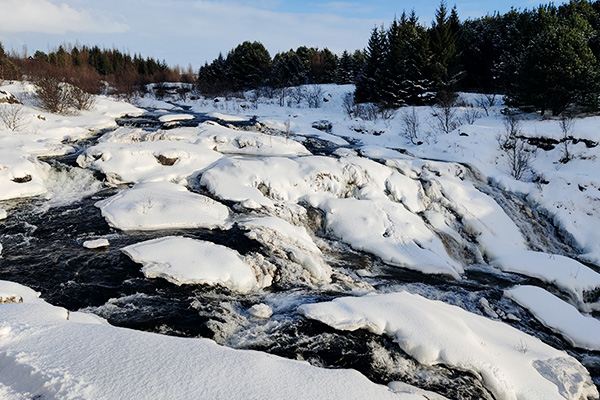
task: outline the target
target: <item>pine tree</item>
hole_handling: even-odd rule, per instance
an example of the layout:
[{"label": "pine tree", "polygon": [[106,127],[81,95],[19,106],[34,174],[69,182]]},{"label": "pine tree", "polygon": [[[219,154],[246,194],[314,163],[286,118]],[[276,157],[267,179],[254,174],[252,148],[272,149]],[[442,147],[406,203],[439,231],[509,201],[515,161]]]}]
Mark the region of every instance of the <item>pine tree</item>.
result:
[{"label": "pine tree", "polygon": [[269,53],[263,45],[259,42],[253,42],[245,41],[229,53],[227,57],[227,63],[230,70],[230,77],[232,84],[234,90],[240,90],[255,89],[263,85],[266,77],[270,76],[271,58]]}]

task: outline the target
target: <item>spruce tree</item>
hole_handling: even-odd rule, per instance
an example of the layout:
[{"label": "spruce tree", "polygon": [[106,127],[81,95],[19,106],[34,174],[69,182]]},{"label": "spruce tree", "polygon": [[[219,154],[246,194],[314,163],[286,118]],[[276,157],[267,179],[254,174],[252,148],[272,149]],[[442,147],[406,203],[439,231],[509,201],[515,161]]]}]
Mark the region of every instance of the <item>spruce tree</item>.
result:
[{"label": "spruce tree", "polygon": [[355,81],[353,60],[351,55],[345,49],[340,57],[336,71],[335,83],[342,85],[345,84],[351,84]]},{"label": "spruce tree", "polygon": [[460,24],[455,6],[449,16],[445,1],[442,0],[435,14],[435,19],[429,32],[430,36],[430,43],[432,54],[431,77],[437,87],[437,91],[452,92],[455,90],[455,85],[460,76],[457,66],[457,50],[456,45]]},{"label": "spruce tree", "polygon": [[357,103],[366,102],[378,103],[381,99],[381,74],[384,68],[386,49],[386,34],[383,27],[377,28],[372,29],[372,32],[366,51],[364,68],[362,70],[357,79],[354,96]]}]

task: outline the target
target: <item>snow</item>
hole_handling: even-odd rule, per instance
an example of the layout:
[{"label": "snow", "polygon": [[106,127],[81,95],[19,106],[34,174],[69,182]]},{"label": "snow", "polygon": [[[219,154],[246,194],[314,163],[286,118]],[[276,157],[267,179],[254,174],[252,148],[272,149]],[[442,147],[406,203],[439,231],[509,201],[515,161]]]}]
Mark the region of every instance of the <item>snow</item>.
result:
[{"label": "snow", "polygon": [[91,240],[85,241],[83,243],[83,247],[90,249],[102,248],[103,247],[107,247],[110,245],[109,240],[100,238],[100,239]]},{"label": "snow", "polygon": [[113,327],[92,315],[75,312],[68,314],[65,309],[47,304],[30,289],[8,282],[0,281],[0,294],[9,294],[23,297],[25,303],[1,305],[0,342],[0,396],[7,399],[47,398],[108,400],[161,398],[176,399],[196,398],[229,399],[267,398],[278,399],[325,399],[338,398],[362,400],[366,398],[389,399],[425,399],[424,395],[395,393],[386,387],[372,383],[356,371],[339,369],[321,369],[299,361],[289,360],[254,351],[242,351],[222,347],[207,339],[173,337]]},{"label": "snow", "polygon": [[205,196],[190,192],[185,187],[169,182],[149,182],[134,185],[132,188],[124,190],[111,197],[96,203],[110,226],[123,230],[151,230],[185,228],[206,228],[211,229],[227,227],[229,218],[229,211],[227,207]]},{"label": "snow", "polygon": [[519,286],[512,289],[505,291],[505,295],[529,310],[538,320],[548,327],[557,332],[574,346],[591,350],[600,351],[600,321],[591,316],[582,315],[575,307],[541,288],[534,286]]},{"label": "snow", "polygon": [[332,268],[324,261],[321,251],[316,245],[304,227],[295,226],[284,220],[276,217],[262,217],[239,222],[239,226],[243,229],[248,231],[247,236],[251,239],[256,240],[277,252],[280,257],[289,259],[291,261],[300,264],[311,276],[316,282],[325,283],[329,283],[331,280]]},{"label": "snow", "polygon": [[586,369],[574,358],[545,344],[538,339],[521,332],[504,323],[490,320],[457,307],[405,292],[358,297],[342,297],[326,303],[306,304],[299,307],[298,311],[307,318],[318,320],[336,329],[353,331],[359,329],[366,329],[378,335],[384,334],[393,338],[404,351],[421,363],[427,365],[443,364],[458,369],[471,371],[480,376],[486,386],[496,398],[509,400],[546,399],[577,399],[599,395]]},{"label": "snow", "polygon": [[271,307],[266,304],[262,303],[260,304],[256,304],[251,307],[248,311],[249,311],[250,315],[256,318],[266,319],[270,318],[273,314],[273,311]]},{"label": "snow", "polygon": [[164,237],[143,242],[125,247],[121,250],[134,261],[143,265],[142,271],[147,278],[163,278],[176,285],[195,284],[222,285],[238,292],[245,293],[260,289],[266,283],[271,283],[262,276],[260,283],[251,266],[245,263],[239,253],[227,247],[204,241],[181,237]]},{"label": "snow", "polygon": [[72,146],[62,143],[88,137],[100,130],[116,126],[115,118],[125,114],[138,115],[143,111],[127,103],[114,100],[104,96],[97,96],[93,110],[74,115],[65,116],[46,113],[38,109],[33,97],[34,87],[29,83],[10,83],[2,86],[3,91],[13,94],[25,103],[15,107],[21,107],[22,121],[21,127],[16,131],[7,130],[4,124],[0,125],[0,200],[37,196],[47,193],[46,182],[49,167],[46,163],[39,161],[37,157],[63,155],[73,151]]},{"label": "snow", "polygon": [[[135,143],[103,142],[89,148],[77,158],[77,162],[81,168],[89,168],[102,172],[108,181],[115,184],[129,183],[167,181],[178,182],[184,182],[188,176],[207,167],[223,156],[205,145],[161,140]],[[161,158],[174,162],[161,162]]]},{"label": "snow", "polygon": [[[600,289],[600,274],[596,272],[592,269],[577,261],[564,256],[530,251],[521,251],[503,255],[504,256],[494,259],[493,264],[504,271],[513,272],[539,279],[547,283],[553,284],[560,289],[569,293],[574,296],[580,306],[586,311],[595,305],[584,304],[584,296],[585,292],[593,292]],[[596,304],[596,308],[600,307]]]},{"label": "snow", "polygon": [[[339,240],[356,250],[368,253],[393,266],[462,280],[466,268],[496,274],[517,273],[556,287],[575,307],[538,288],[526,286],[508,290],[506,294],[575,346],[598,350],[597,320],[582,313],[600,310],[596,294],[600,287],[600,171],[597,167],[597,147],[587,148],[583,142],[569,145],[574,159],[561,164],[562,148],[537,152],[531,171],[520,182],[511,177],[507,156],[498,150],[497,136],[505,132],[499,105],[473,123],[446,134],[436,131],[429,106],[414,108],[421,122],[417,146],[404,137],[400,112],[390,119],[364,120],[346,116],[341,101],[353,86],[323,85],[327,101],[320,109],[308,109],[305,104],[281,107],[273,100],[261,99],[249,110],[243,100],[231,99],[187,101],[184,108],[146,97],[137,100],[141,106],[159,109],[151,115],[172,129],[116,128],[115,117],[142,114],[143,110],[108,97],[98,96],[93,110],[67,116],[44,113],[32,101],[32,84],[10,84],[1,87],[23,99],[24,127],[14,132],[0,124],[0,201],[36,196],[48,207],[63,205],[94,194],[104,186],[132,185],[97,204],[110,227],[123,230],[218,229],[236,226],[262,245],[261,254],[244,255],[220,245],[184,237],[165,237],[128,246],[122,250],[141,267],[147,278],[161,277],[175,284],[221,285],[253,300],[264,296],[273,280],[287,276],[294,287],[304,283],[316,292],[339,289],[340,276],[363,279],[351,288],[366,287],[376,274],[366,268],[348,275],[329,264],[328,243]],[[0,398],[186,398],[201,395],[208,398],[386,398],[441,398],[396,381],[383,388],[350,371],[327,371],[258,353],[227,350],[202,339],[177,339],[114,328],[92,316],[68,311],[50,306],[24,287],[1,283],[0,296],[23,296],[25,304],[0,304],[0,370]],[[419,362],[473,371],[499,399],[598,397],[583,367],[572,358],[500,322],[491,321],[451,306],[403,292],[301,307],[301,312],[343,329],[365,328],[391,337]],[[549,216],[579,252],[578,261],[547,251],[531,251],[545,246],[530,242],[499,203],[478,188],[488,184],[519,195],[526,204]],[[72,141],[92,137],[104,128],[114,128],[76,158],[80,167],[60,171],[40,158],[75,152]],[[523,136],[562,139],[557,120],[526,114],[520,124]],[[600,116],[577,119],[573,138],[600,141]],[[256,125],[238,129],[209,121],[194,127],[178,127],[177,121],[193,119],[187,108],[224,122],[257,121]],[[246,309],[259,323],[276,323],[281,307],[267,300]],[[310,138],[319,138],[340,146],[329,156],[310,155]],[[478,306],[494,319],[502,310],[481,296]],[[314,121],[331,121],[330,133],[312,128]],[[309,208],[320,214],[319,227],[307,223]],[[104,238],[82,242],[88,248],[109,245]],[[223,385],[222,375],[241,385]],[[231,360],[232,367],[223,368],[222,359]],[[93,175],[96,171],[106,178],[101,182]],[[0,207],[0,221],[9,214]],[[192,192],[206,190],[211,198]],[[461,94],[470,102],[477,95]]]},{"label": "snow", "polygon": [[162,122],[169,122],[186,120],[190,120],[194,119],[194,116],[190,114],[166,114],[159,117],[159,121]]}]

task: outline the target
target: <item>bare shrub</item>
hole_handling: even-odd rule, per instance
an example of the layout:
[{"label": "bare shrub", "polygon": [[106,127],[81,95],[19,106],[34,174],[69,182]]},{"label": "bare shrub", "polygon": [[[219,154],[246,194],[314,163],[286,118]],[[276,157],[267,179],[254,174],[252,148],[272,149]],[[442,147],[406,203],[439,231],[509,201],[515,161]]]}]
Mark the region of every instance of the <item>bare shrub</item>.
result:
[{"label": "bare shrub", "polygon": [[410,139],[411,143],[416,144],[417,137],[420,127],[420,123],[417,112],[415,107],[411,107],[411,110],[404,110],[401,114],[400,118],[402,123],[404,134]]},{"label": "bare shrub", "polygon": [[447,134],[460,126],[460,121],[457,115],[456,100],[456,96],[452,93],[439,93],[437,104],[433,106],[431,114],[434,118],[433,127],[436,131],[440,131]]},{"label": "bare shrub", "polygon": [[27,123],[26,119],[26,115],[23,110],[23,106],[19,104],[0,104],[0,120],[4,125],[8,129],[12,131],[19,131],[23,129]]},{"label": "bare shrub", "polygon": [[71,86],[54,77],[48,76],[43,76],[34,80],[35,89],[35,93],[42,108],[52,113],[61,114],[66,114],[72,103]]},{"label": "bare shrub", "polygon": [[277,99],[278,103],[280,107],[284,107],[286,104],[286,99],[289,94],[289,89],[287,88],[279,88],[275,90],[275,94],[274,95]]},{"label": "bare shrub", "polygon": [[476,120],[480,118],[482,116],[480,112],[471,105],[470,106],[470,107],[463,111],[462,120],[466,123],[470,125],[473,125]]},{"label": "bare shrub", "polygon": [[96,99],[94,95],[85,91],[80,88],[75,86],[70,86],[70,92],[72,105],[78,110],[88,110],[92,109],[95,104]]},{"label": "bare shrub", "polygon": [[290,90],[290,96],[296,103],[298,105],[303,101],[306,95],[305,90],[302,86],[298,86],[293,88]]},{"label": "bare shrub", "polygon": [[318,108],[322,107],[324,92],[320,85],[312,85],[306,92],[306,97],[308,104],[308,108]]},{"label": "bare shrub", "polygon": [[573,139],[572,135],[573,133],[575,122],[575,118],[570,114],[566,113],[562,113],[560,118],[558,122],[563,135],[562,140],[563,147],[562,148],[562,156],[560,160],[561,163],[566,163],[574,157],[571,153],[569,144]]},{"label": "bare shrub", "polygon": [[360,104],[356,104],[354,110],[354,116],[361,119],[371,121],[377,121],[379,113],[378,107],[374,104],[370,103],[362,103]]},{"label": "bare shrub", "polygon": [[495,94],[482,94],[476,98],[475,101],[476,105],[480,108],[484,110],[486,116],[489,116],[489,111],[495,104],[496,106],[497,99],[497,95]]},{"label": "bare shrub", "polygon": [[509,110],[504,117],[505,132],[497,138],[500,150],[507,156],[509,164],[510,173],[515,179],[520,180],[524,177],[525,173],[531,170],[531,164],[535,158],[537,148],[529,145],[521,135],[520,121],[517,115],[513,112]]},{"label": "bare shrub", "polygon": [[354,116],[355,108],[355,104],[354,97],[353,93],[346,93],[343,98],[342,105],[344,110],[348,116],[348,117],[353,118]]}]

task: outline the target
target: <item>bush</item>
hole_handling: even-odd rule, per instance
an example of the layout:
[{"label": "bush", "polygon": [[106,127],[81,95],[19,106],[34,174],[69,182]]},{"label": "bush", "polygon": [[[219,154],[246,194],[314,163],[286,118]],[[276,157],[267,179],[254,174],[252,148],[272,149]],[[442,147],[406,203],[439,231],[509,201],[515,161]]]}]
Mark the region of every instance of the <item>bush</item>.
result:
[{"label": "bush", "polygon": [[39,101],[42,108],[52,113],[61,114],[66,114],[69,108],[72,104],[72,95],[71,86],[63,82],[56,78],[49,76],[34,79],[35,93]]}]

